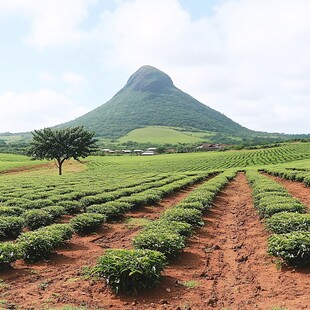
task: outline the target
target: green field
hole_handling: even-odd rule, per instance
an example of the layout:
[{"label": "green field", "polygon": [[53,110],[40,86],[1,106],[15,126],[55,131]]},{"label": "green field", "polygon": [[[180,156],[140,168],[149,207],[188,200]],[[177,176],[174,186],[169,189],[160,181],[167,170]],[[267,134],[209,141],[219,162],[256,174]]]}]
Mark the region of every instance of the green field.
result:
[{"label": "green field", "polygon": [[125,143],[129,141],[140,143],[153,143],[157,145],[162,144],[167,144],[190,143],[198,143],[206,140],[202,139],[203,134],[201,133],[181,132],[176,129],[171,127],[159,126],[151,126],[143,128],[137,129],[132,131],[118,140],[119,143]]},{"label": "green field", "polygon": [[47,161],[36,161],[30,160],[30,158],[26,156],[20,155],[10,154],[6,154],[0,153],[0,173],[14,168],[23,167],[29,167],[37,165]]}]

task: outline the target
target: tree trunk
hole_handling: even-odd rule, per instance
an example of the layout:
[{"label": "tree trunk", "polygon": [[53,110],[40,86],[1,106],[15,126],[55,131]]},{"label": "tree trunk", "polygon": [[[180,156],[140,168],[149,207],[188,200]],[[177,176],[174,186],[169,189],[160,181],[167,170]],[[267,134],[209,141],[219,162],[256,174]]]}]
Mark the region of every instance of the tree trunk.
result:
[{"label": "tree trunk", "polygon": [[57,160],[58,166],[57,164],[58,167],[59,175],[62,175],[62,166],[64,162],[65,159],[63,159],[57,158]]}]

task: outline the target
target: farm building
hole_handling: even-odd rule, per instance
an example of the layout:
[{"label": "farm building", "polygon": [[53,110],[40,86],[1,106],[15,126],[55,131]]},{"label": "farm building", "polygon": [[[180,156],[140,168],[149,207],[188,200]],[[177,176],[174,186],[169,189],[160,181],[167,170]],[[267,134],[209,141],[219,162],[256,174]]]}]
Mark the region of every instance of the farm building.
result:
[{"label": "farm building", "polygon": [[155,152],[153,151],[146,151],[142,153],[141,152],[141,156],[150,156],[155,155]]}]

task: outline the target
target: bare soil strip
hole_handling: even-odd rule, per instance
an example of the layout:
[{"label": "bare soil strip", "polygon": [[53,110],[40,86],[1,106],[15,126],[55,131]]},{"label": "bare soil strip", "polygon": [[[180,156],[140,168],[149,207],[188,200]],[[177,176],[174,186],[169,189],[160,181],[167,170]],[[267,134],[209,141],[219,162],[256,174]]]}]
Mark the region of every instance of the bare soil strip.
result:
[{"label": "bare soil strip", "polygon": [[106,288],[103,282],[93,282],[88,279],[84,279],[82,272],[83,266],[93,266],[106,248],[131,248],[132,239],[142,227],[130,223],[126,224],[126,219],[141,218],[152,220],[159,217],[164,210],[178,203],[183,199],[195,188],[200,185],[197,184],[168,197],[164,199],[159,203],[154,206],[146,206],[127,213],[124,221],[113,223],[105,224],[103,228],[94,235],[82,237],[74,236],[67,245],[52,255],[50,261],[33,264],[27,264],[22,261],[17,261],[11,269],[0,271],[0,276],[3,281],[0,285],[0,299],[14,309],[15,304],[20,309],[44,309],[48,307],[58,307],[64,305],[87,306],[91,309],[98,307],[106,308],[113,304],[116,299],[115,309],[123,309],[123,302],[121,302]]},{"label": "bare soil strip", "polygon": [[308,213],[310,210],[310,187],[307,187],[301,182],[292,181],[278,177],[272,176],[268,174],[263,174],[265,175],[276,181],[282,185],[291,195],[299,200],[308,207]]}]

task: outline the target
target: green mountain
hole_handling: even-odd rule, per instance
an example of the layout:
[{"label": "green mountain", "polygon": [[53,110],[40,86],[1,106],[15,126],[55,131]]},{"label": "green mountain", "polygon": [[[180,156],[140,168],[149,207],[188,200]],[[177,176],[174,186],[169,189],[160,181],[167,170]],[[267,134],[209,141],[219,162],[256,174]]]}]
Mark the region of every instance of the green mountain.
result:
[{"label": "green mountain", "polygon": [[170,77],[162,71],[150,66],[143,66],[131,76],[125,86],[109,101],[88,113],[74,120],[56,127],[67,127],[83,125],[88,130],[95,131],[98,136],[115,139],[123,136],[135,129],[151,126],[166,126],[182,128],[191,131],[199,130],[213,132],[228,135],[247,136],[254,132],[243,127],[222,114],[201,103],[186,93],[175,87]]}]

